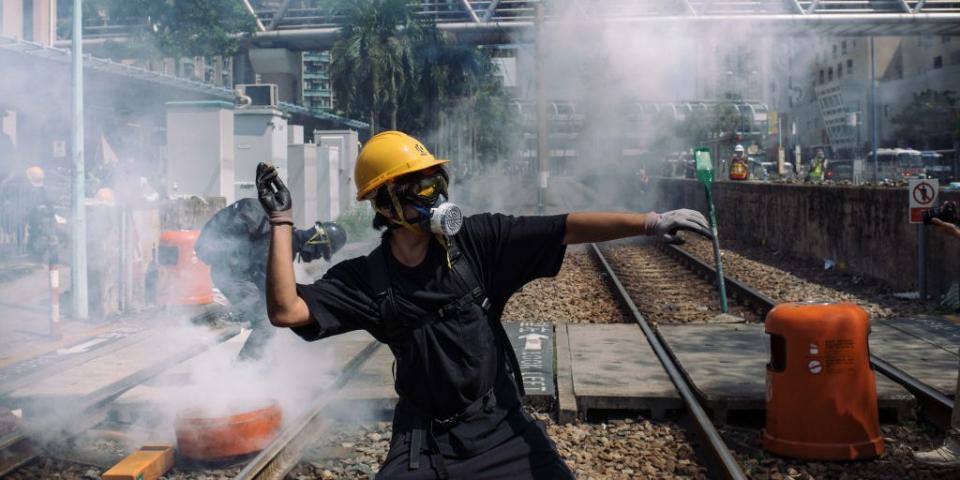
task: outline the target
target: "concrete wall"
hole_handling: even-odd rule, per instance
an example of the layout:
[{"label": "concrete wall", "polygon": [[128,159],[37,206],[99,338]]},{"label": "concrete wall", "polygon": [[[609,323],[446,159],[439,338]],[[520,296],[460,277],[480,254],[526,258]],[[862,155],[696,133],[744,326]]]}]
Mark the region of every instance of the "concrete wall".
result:
[{"label": "concrete wall", "polygon": [[167,180],[170,184],[177,183],[177,193],[205,197],[223,197],[231,204],[235,199],[235,175],[234,124],[233,105],[225,102],[209,101],[205,102],[171,102],[167,104],[166,130],[167,140]]},{"label": "concrete wall", "polygon": [[[908,223],[908,198],[906,188],[879,188],[761,183],[720,182],[713,185],[721,240],[733,238],[752,244],[766,246],[799,258],[822,260],[828,258],[844,263],[849,270],[882,280],[896,289],[904,291],[916,289],[918,265],[917,256],[917,226]],[[927,249],[928,291],[935,296],[949,288],[949,282],[960,279],[960,240],[947,237],[931,227],[927,227]],[[654,179],[653,183],[658,194],[654,204],[657,211],[685,207],[707,212],[703,187],[694,180],[678,179]],[[960,192],[941,193],[940,200],[960,201]]]},{"label": "concrete wall", "polygon": [[265,107],[248,107],[235,112],[234,123],[235,155],[236,159],[235,180],[237,184],[235,199],[246,198],[256,198],[255,177],[257,165],[262,162],[273,165],[284,182],[288,181],[287,162],[287,119],[281,110]]},{"label": "concrete wall", "polygon": [[317,150],[316,144],[298,144],[288,145],[288,153],[289,187],[294,205],[294,219],[298,228],[306,228],[314,224],[318,218],[318,173]]}]

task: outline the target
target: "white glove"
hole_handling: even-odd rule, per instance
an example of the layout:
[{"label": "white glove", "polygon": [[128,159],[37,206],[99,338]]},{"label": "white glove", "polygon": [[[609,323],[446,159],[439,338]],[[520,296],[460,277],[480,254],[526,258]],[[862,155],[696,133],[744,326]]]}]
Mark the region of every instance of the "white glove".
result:
[{"label": "white glove", "polygon": [[677,230],[687,230],[698,234],[710,239],[712,239],[708,222],[700,212],[689,209],[678,209],[659,214],[659,218],[654,227],[655,234],[659,239],[668,243],[682,244],[685,241],[676,235]]}]

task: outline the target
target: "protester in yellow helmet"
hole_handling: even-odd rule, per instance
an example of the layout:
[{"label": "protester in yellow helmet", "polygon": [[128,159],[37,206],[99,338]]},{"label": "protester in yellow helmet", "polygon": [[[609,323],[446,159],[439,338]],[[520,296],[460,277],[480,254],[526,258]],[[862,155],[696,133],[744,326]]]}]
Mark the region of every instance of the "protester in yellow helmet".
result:
[{"label": "protester in yellow helmet", "polygon": [[522,408],[520,366],[499,319],[510,295],[534,278],[554,276],[559,271],[567,245],[651,234],[675,242],[677,230],[691,230],[709,237],[708,225],[702,214],[688,209],[663,213],[576,213],[546,216],[512,216],[486,213],[463,217],[448,197],[445,160],[436,159],[418,140],[394,130],[373,136],[361,150],[355,172],[358,200],[371,202],[377,213],[376,226],[387,229],[379,246],[365,256],[338,263],[313,285],[297,285],[291,260],[292,204],[289,193],[273,168],[261,163],[257,175],[258,195],[273,224],[266,284],[268,314],[273,326],[288,327],[308,342],[361,328],[389,346],[396,359],[395,387],[399,395],[390,450],[376,478],[574,478],[541,423],[533,420]]}]

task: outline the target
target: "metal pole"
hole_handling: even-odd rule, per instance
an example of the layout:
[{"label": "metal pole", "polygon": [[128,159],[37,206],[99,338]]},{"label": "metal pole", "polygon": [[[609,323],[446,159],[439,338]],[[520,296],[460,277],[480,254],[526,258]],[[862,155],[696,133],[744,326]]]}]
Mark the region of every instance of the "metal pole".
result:
[{"label": "metal pole", "polygon": [[72,140],[74,173],[72,199],[73,214],[72,225],[72,259],[71,270],[72,282],[73,318],[85,321],[88,317],[87,263],[85,209],[84,129],[82,38],[82,0],[73,0],[73,50],[72,54],[73,80],[72,92],[73,96],[73,130]]},{"label": "metal pole", "polygon": [[544,48],[543,29],[544,12],[542,3],[538,2],[535,7],[536,15],[535,84],[537,127],[538,187],[538,213],[542,214],[545,212],[546,192],[548,186],[549,172],[549,150],[547,138],[547,122],[546,101],[544,88],[543,65]]},{"label": "metal pole", "polygon": [[917,228],[918,233],[917,237],[918,241],[918,286],[919,300],[922,302],[926,301],[927,296],[926,273],[926,232],[925,225],[918,223]]},{"label": "metal pole", "polygon": [[871,104],[871,117],[872,139],[871,141],[873,162],[874,167],[873,182],[879,181],[878,162],[878,157],[877,153],[879,140],[878,139],[878,125],[879,121],[878,112],[878,98],[876,74],[876,61],[875,54],[874,37],[870,36],[870,60]]}]

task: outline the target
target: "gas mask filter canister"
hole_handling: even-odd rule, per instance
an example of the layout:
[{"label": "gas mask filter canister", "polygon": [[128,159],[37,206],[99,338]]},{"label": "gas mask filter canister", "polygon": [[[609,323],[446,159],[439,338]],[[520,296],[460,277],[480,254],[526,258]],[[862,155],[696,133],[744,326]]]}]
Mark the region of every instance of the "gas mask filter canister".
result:
[{"label": "gas mask filter canister", "polygon": [[451,202],[443,202],[436,207],[429,210],[429,229],[432,233],[440,235],[449,236],[457,234],[461,229],[463,222],[463,216],[460,207]]}]

